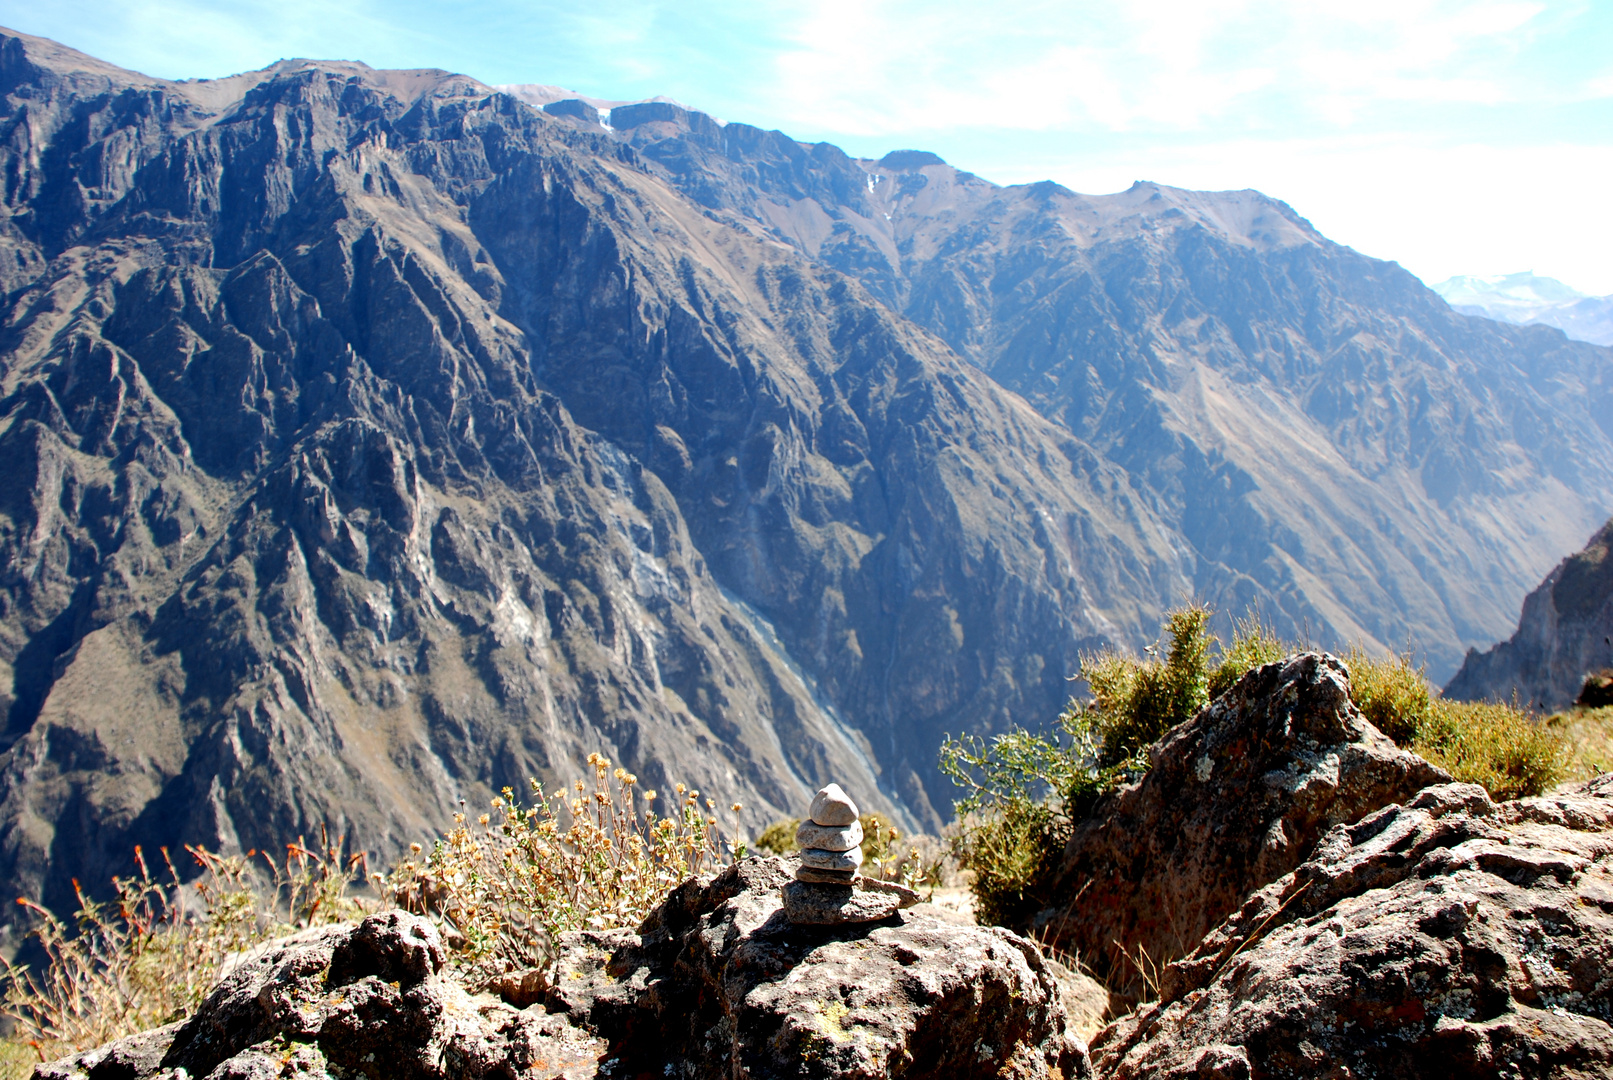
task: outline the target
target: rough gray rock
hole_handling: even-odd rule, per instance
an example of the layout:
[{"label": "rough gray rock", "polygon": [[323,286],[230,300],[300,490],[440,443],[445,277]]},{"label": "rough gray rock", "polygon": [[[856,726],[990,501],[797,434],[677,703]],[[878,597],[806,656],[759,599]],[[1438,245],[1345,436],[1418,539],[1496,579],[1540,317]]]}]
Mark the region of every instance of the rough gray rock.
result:
[{"label": "rough gray rock", "polygon": [[848,850],[836,851],[810,848],[802,850],[799,854],[800,864],[804,868],[834,871],[856,871],[864,861],[861,848],[855,847]]},{"label": "rough gray rock", "polygon": [[1588,675],[1613,666],[1613,560],[1608,557],[1613,545],[1613,521],[1609,521],[1589,540],[1584,549],[1564,559],[1524,601],[1515,634],[1484,652],[1471,650],[1443,693],[1456,700],[1519,700],[1532,707],[1547,711],[1565,708],[1576,700]]},{"label": "rough gray rock", "polygon": [[517,1009],[489,995],[470,996],[442,972],[443,950],[435,928],[425,919],[393,911],[353,925],[328,926],[281,941],[227,975],[188,1020],[35,1069],[36,1080],[100,1080],[113,1075],[129,1080],[185,1076],[225,1080],[304,1076],[321,1080],[360,1076],[401,1080],[594,1077],[605,1046],[596,1037],[541,1009]]},{"label": "rough gray rock", "polygon": [[857,806],[838,785],[831,783],[815,794],[809,808],[808,821],[822,827],[848,827],[858,823],[859,813]]},{"label": "rough gray rock", "polygon": [[747,859],[708,880],[687,881],[635,931],[563,934],[557,959],[550,971],[522,973],[500,989],[523,1008],[488,994],[469,996],[445,972],[442,945],[429,921],[396,911],[373,916],[358,924],[319,928],[276,943],[226,976],[188,1020],[36,1069],[36,1080],[177,1080],[182,1076],[220,1080],[305,1076],[313,1080],[442,1080],[657,1077],[870,1080],[885,1077],[1078,1077],[1088,1075],[1085,1044],[1067,1028],[1061,999],[1079,997],[1079,982],[1045,962],[1035,945],[1004,930],[954,925],[896,911],[913,894],[888,883],[858,896],[890,904],[884,923],[820,927],[791,925],[782,915],[781,888],[795,885],[782,859]]},{"label": "rough gray rock", "polygon": [[1149,969],[1192,951],[1201,937],[1254,892],[1309,858],[1320,837],[1336,824],[1352,822],[1450,776],[1417,756],[1400,749],[1368,722],[1350,701],[1349,674],[1342,662],[1327,653],[1304,653],[1253,670],[1191,720],[1173,729],[1150,749],[1151,769],[1141,780],[1105,797],[1073,835],[1063,854],[1048,908],[1035,918],[1038,931],[1060,948],[1073,952],[1119,992],[1136,996]]},{"label": "rough gray rock", "polygon": [[565,1009],[574,1022],[596,1031],[610,1043],[609,1075],[762,1078],[1006,1077],[1085,1076],[1085,1045],[1067,1029],[1059,981],[1035,945],[1003,929],[954,925],[903,911],[884,924],[795,927],[782,915],[780,889],[791,881],[783,859],[746,859],[708,882],[692,881],[676,890],[637,933],[580,933],[564,936],[550,1008]]},{"label": "rough gray rock", "polygon": [[895,914],[899,908],[912,905],[903,903],[901,897],[890,893],[859,888],[854,883],[826,884],[800,878],[798,873],[797,879],[784,886],[782,892],[784,913],[790,922],[803,925],[831,925],[843,923],[865,923],[881,921]]},{"label": "rough gray rock", "polygon": [[1613,1075],[1613,777],[1605,776],[1560,794],[1494,805],[1479,787],[1457,784],[1438,786],[1327,835],[1311,860],[1249,899],[1187,958],[1166,970],[1161,999],[1112,1025],[1093,1039],[1097,1074],[1117,1080],[1146,1077],[1313,1077],[1452,1078],[1507,1077],[1576,1078]]}]

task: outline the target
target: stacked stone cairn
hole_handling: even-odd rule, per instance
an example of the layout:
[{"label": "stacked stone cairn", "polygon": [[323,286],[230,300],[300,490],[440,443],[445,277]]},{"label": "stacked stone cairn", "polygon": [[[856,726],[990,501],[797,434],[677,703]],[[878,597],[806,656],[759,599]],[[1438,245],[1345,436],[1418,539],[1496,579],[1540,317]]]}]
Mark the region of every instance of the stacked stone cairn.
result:
[{"label": "stacked stone cairn", "polygon": [[863,834],[856,805],[837,784],[830,784],[816,793],[807,818],[799,827],[795,838],[801,850],[794,881],[782,887],[786,917],[796,924],[823,925],[876,922],[890,918],[899,910],[918,902],[918,894],[898,884],[860,877]]}]

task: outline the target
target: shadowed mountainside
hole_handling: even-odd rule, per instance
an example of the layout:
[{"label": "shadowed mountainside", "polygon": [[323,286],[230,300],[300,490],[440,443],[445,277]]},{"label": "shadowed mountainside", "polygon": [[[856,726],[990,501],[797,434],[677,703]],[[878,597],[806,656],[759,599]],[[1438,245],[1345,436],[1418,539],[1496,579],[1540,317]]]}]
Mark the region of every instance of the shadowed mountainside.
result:
[{"label": "shadowed mountainside", "polygon": [[10,292],[0,375],[0,654],[9,670],[0,809],[0,877],[9,888],[67,903],[73,875],[92,883],[127,867],[132,843],[267,847],[329,820],[386,853],[528,776],[564,781],[597,748],[664,790],[672,778],[746,802],[745,829],[781,815],[830,778],[905,821],[937,825],[933,761],[941,733],[1051,716],[1083,648],[1139,638],[1167,601],[1189,588],[1189,560],[1122,472],[846,279],[740,221],[712,217],[652,175],[633,150],[455,75],[293,61],[229,81],[169,83],[115,70],[47,42],[10,34],[0,44],[7,210],[0,255]]}]

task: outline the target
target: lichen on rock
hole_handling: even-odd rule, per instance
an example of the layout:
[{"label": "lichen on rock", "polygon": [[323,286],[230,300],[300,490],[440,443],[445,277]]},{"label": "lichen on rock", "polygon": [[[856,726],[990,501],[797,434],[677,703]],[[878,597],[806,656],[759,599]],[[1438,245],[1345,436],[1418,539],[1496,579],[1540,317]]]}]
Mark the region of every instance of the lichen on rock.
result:
[{"label": "lichen on rock", "polygon": [[1605,776],[1558,794],[1496,805],[1475,785],[1442,784],[1326,835],[1312,859],[1254,895],[1186,957],[1164,971],[1161,1000],[1120,1020],[1094,1037],[1096,1074],[1114,1080],[1172,1076],[1347,1077],[1587,1077],[1613,1074],[1613,779]]}]

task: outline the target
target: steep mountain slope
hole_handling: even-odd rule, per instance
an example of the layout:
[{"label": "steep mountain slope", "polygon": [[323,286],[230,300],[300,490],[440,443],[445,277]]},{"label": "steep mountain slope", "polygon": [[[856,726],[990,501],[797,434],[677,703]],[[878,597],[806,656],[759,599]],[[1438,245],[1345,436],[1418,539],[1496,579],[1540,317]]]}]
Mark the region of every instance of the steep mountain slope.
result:
[{"label": "steep mountain slope", "polygon": [[1509,626],[1519,597],[1607,516],[1613,471],[1608,375],[1613,354],[1543,327],[1510,327],[1457,314],[1407,272],[1327,241],[1288,207],[1254,192],[1195,193],[1141,183],[1115,196],[1081,196],[1050,183],[1000,188],[915,150],[860,163],[837,151],[659,104],[614,109],[610,123],[663,175],[699,201],[746,215],[820,261],[859,278],[883,302],[920,324],[1125,470],[1195,553],[1194,589],[1229,613],[1256,604],[1284,631],[1330,644],[1410,645],[1426,656],[1432,676],[1446,678],[1468,646],[1491,642]]},{"label": "steep mountain slope", "polygon": [[127,867],[132,843],[268,846],[329,820],[384,854],[528,775],[563,781],[597,748],[660,788],[673,778],[744,801],[747,828],[782,814],[828,778],[907,821],[938,823],[934,752],[942,732],[1037,722],[1056,712],[1082,649],[1142,639],[1164,605],[1190,588],[1193,560],[1124,471],[845,279],[732,213],[711,213],[666,184],[629,145],[455,75],[293,61],[224,81],[169,83],[119,71],[43,40],[0,36],[6,194],[0,256],[8,298],[0,365],[0,686],[9,686],[0,781],[0,886],[65,903],[75,876],[92,883]]},{"label": "steep mountain slope", "polygon": [[1565,708],[1577,698],[1588,674],[1613,666],[1613,559],[1613,524],[1611,520],[1597,532],[1582,550],[1564,559],[1524,601],[1517,630],[1511,637],[1482,652],[1472,649],[1443,693],[1457,700],[1511,700],[1515,695],[1531,707],[1547,711]]}]

